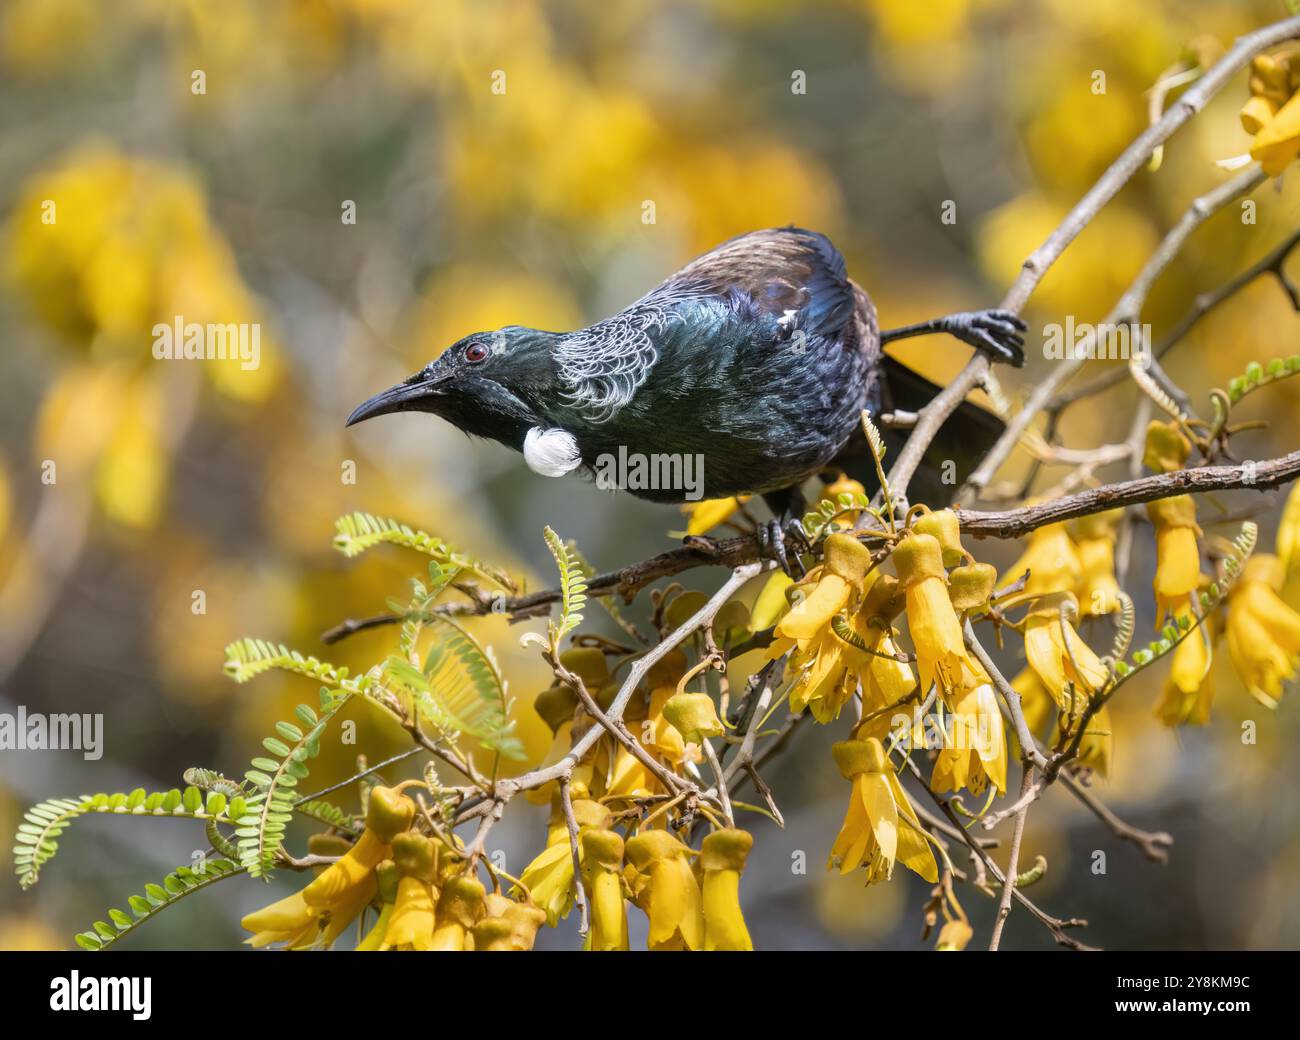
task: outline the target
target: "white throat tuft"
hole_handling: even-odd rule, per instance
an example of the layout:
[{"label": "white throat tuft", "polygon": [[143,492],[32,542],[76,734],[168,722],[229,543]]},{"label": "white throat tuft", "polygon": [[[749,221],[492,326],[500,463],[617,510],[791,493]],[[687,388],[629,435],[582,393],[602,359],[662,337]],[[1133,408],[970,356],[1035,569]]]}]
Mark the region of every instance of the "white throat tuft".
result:
[{"label": "white throat tuft", "polygon": [[575,437],[567,431],[558,428],[546,430],[533,426],[527,432],[523,448],[523,455],[529,468],[540,475],[551,477],[563,476],[579,466],[582,460]]}]

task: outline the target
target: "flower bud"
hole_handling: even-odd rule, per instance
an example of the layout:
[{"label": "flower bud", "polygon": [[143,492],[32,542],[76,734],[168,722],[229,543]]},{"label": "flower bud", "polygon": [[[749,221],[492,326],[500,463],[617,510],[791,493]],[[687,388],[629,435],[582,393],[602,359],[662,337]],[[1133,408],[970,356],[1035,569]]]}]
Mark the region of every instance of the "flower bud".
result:
[{"label": "flower bud", "polygon": [[664,718],[681,733],[683,739],[688,743],[702,744],[706,739],[722,735],[724,730],[711,697],[704,693],[684,693],[676,693],[665,702],[663,710]]},{"label": "flower bud", "polygon": [[388,787],[376,786],[370,792],[367,810],[366,828],[371,831],[384,843],[389,843],[398,834],[408,829],[413,819],[416,807],[412,800]]},{"label": "flower bud", "polygon": [[997,580],[997,571],[991,564],[979,562],[954,568],[949,575],[949,596],[955,610],[962,611],[971,611],[986,607]]}]

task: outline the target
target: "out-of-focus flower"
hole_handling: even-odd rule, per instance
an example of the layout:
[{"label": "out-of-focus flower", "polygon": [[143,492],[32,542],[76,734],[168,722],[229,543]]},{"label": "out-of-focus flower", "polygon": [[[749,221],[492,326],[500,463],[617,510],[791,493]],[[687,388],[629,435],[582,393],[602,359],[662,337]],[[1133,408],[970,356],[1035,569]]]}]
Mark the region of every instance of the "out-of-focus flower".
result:
[{"label": "out-of-focus flower", "polygon": [[1041,736],[1055,705],[1055,700],[1031,667],[1025,667],[1011,682],[1012,687],[1020,695],[1022,714],[1031,733]]},{"label": "out-of-focus flower", "polygon": [[1275,544],[1277,557],[1282,561],[1285,571],[1289,574],[1300,566],[1300,482],[1296,482],[1291,489],[1280,518]]},{"label": "out-of-focus flower", "polygon": [[837,867],[845,875],[865,864],[868,884],[891,878],[895,861],[899,861],[929,882],[937,881],[937,867],[927,839],[878,739],[839,741],[831,749],[842,775],[852,783],[850,801],[844,822],[832,848],[827,869]]},{"label": "out-of-focus flower", "polygon": [[1025,593],[1041,595],[1075,590],[1083,580],[1083,564],[1076,546],[1063,523],[1044,525],[1030,533],[1025,550],[1015,563],[1003,571],[1001,584],[1005,587],[1017,580],[1028,571],[1029,575],[1024,586]]},{"label": "out-of-focus flower", "polygon": [[964,692],[955,702],[932,775],[931,786],[935,792],[957,791],[965,787],[974,794],[982,794],[990,780],[1000,793],[1006,789],[1007,750],[1004,726],[992,686],[985,684]]},{"label": "out-of-focus flower", "polygon": [[1076,589],[1082,615],[1086,617],[1107,615],[1120,609],[1119,586],[1115,573],[1114,550],[1116,537],[1115,526],[1123,514],[1121,510],[1111,510],[1080,518],[1073,523],[1073,541],[1077,551],[1081,567],[1079,584]]},{"label": "out-of-focus flower", "polygon": [[1176,424],[1153,420],[1148,426],[1144,447],[1143,464],[1157,473],[1169,473],[1183,468],[1190,452],[1191,446]]},{"label": "out-of-focus flower", "polygon": [[940,931],[936,944],[936,951],[945,952],[955,952],[964,950],[975,933],[972,928],[966,920],[954,918],[944,924]]},{"label": "out-of-focus flower", "polygon": [[1165,725],[1171,727],[1183,724],[1204,725],[1209,719],[1213,693],[1208,677],[1212,661],[1212,650],[1219,622],[1218,613],[1209,613],[1197,629],[1184,637],[1171,654],[1170,672],[1155,710],[1156,717]]},{"label": "out-of-focus flower", "polygon": [[1291,49],[1274,54],[1259,54],[1252,60],[1249,84],[1251,96],[1240,112],[1241,123],[1246,132],[1253,135],[1249,157],[1259,162],[1270,177],[1278,177],[1300,154],[1300,81],[1300,50]]},{"label": "out-of-focus flower", "polygon": [[740,877],[753,844],[753,837],[746,831],[728,828],[713,832],[703,839],[698,863],[703,875],[702,886],[702,901],[705,930],[705,950],[752,951],[753,944],[744,920],[739,898]]},{"label": "out-of-focus flower", "polygon": [[[833,503],[842,507],[841,496],[850,496],[848,501],[853,502],[866,498],[866,489],[860,482],[841,473],[837,479],[823,487],[820,498],[822,502]],[[840,520],[850,525],[855,524],[860,515],[860,510],[846,509]]]},{"label": "out-of-focus flower", "polygon": [[1300,653],[1300,615],[1278,596],[1286,576],[1279,557],[1268,554],[1255,554],[1247,560],[1237,581],[1230,590],[1226,628],[1229,653],[1235,670],[1250,693],[1265,707],[1276,708],[1283,693],[1283,683],[1295,679],[1297,672],[1297,657]]},{"label": "out-of-focus flower", "polygon": [[583,870],[591,900],[591,919],[585,948],[593,952],[628,950],[628,929],[623,887],[624,840],[617,832],[603,829],[589,829],[582,833]]},{"label": "out-of-focus flower", "polygon": [[1030,667],[1061,710],[1068,711],[1072,701],[1067,686],[1072,686],[1078,694],[1089,696],[1103,686],[1109,674],[1105,666],[1073,627],[1068,615],[1077,604],[1072,593],[1064,592],[1041,597],[1024,621],[1024,638],[1026,657]]},{"label": "out-of-focus flower", "polygon": [[978,683],[981,678],[966,654],[960,623],[949,597],[940,543],[933,535],[908,533],[898,544],[892,555],[900,586],[904,590],[909,631],[916,651],[918,672],[921,689],[928,690],[932,682],[937,682],[941,693],[949,702]]},{"label": "out-of-focus flower", "polygon": [[795,582],[785,571],[779,569],[772,572],[760,591],[751,611],[749,626],[751,632],[763,631],[775,625],[790,608],[787,592]]},{"label": "out-of-focus flower", "polygon": [[629,867],[629,884],[634,902],[649,918],[648,948],[652,950],[701,950],[704,942],[704,923],[702,895],[688,859],[692,851],[666,830],[642,831],[625,843],[625,854]]},{"label": "out-of-focus flower", "polygon": [[703,535],[726,522],[739,511],[742,504],[750,497],[743,495],[720,499],[705,500],[700,502],[684,504],[681,508],[683,513],[688,517],[687,535],[692,536]]},{"label": "out-of-focus flower", "polygon": [[1147,512],[1156,530],[1157,566],[1153,584],[1156,601],[1156,623],[1159,628],[1167,616],[1180,617],[1190,612],[1190,597],[1200,584],[1200,553],[1197,540],[1201,530],[1196,522],[1196,506],[1191,496],[1181,495],[1146,503]]}]

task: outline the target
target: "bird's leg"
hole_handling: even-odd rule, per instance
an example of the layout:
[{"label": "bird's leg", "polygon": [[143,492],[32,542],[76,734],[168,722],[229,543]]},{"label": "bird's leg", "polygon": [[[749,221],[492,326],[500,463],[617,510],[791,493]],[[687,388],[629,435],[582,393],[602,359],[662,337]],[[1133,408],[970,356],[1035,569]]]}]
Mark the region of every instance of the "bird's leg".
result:
[{"label": "bird's leg", "polygon": [[935,333],[947,333],[989,355],[992,359],[1020,367],[1024,362],[1023,343],[1027,325],[1019,316],[1008,310],[991,309],[981,311],[957,313],[929,321],[880,332],[880,340],[882,344],[896,340]]},{"label": "bird's leg", "polygon": [[[801,578],[806,571],[798,555],[801,548],[806,547],[806,538],[801,522],[805,506],[805,499],[800,489],[796,487],[763,494],[764,500],[773,513],[773,518],[760,525],[755,533],[761,556],[776,560],[787,574],[794,578]],[[787,542],[794,553],[792,557],[787,553]]]}]

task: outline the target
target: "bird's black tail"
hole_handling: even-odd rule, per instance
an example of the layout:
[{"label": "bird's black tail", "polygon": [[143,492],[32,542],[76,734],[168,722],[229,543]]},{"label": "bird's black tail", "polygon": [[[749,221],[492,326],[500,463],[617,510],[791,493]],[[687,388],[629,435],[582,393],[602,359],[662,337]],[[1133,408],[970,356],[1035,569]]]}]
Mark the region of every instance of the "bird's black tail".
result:
[{"label": "bird's black tail", "polygon": [[[934,506],[948,505],[960,484],[967,479],[1004,431],[1004,423],[992,413],[968,401],[964,401],[947,420],[925,453],[922,464],[910,483],[908,500]],[[887,384],[894,409],[916,412],[931,402],[941,389],[887,354],[883,360]],[[896,457],[906,440],[909,430],[888,428],[882,431],[890,454]]]},{"label": "bird's black tail", "polygon": [[[908,490],[908,501],[939,507],[949,504],[957,489],[970,475],[1004,430],[1002,421],[985,409],[966,400],[950,416],[928,448]],[[886,354],[883,363],[888,393],[887,408],[917,413],[940,392],[940,388]],[[865,445],[851,443],[835,464],[860,481],[873,493],[877,484],[873,465],[868,455],[864,458]],[[886,472],[903,447],[910,430],[882,426],[881,431],[887,447]]]}]

